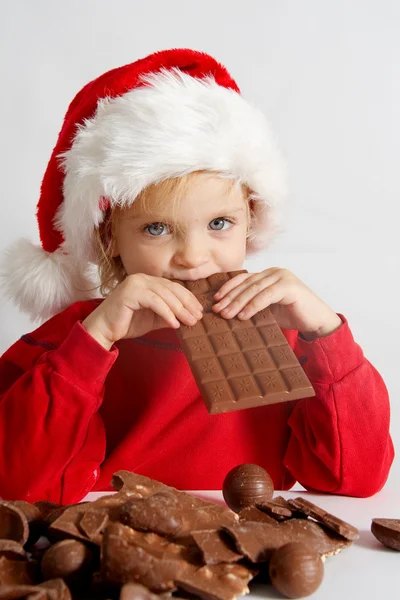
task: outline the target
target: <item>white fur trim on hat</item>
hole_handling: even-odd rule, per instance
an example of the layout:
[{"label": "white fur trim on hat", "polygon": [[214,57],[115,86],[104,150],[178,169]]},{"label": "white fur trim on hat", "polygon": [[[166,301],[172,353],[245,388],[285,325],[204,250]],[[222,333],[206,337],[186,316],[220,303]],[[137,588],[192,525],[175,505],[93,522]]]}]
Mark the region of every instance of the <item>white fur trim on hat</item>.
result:
[{"label": "white fur trim on hat", "polygon": [[247,184],[254,192],[259,201],[257,211],[262,222],[262,231],[255,231],[253,237],[254,249],[268,245],[270,232],[276,228],[278,208],[286,192],[285,166],[263,113],[243,99],[237,92],[218,85],[212,77],[197,79],[175,69],[142,77],[144,85],[115,98],[107,98],[99,101],[95,116],[79,127],[71,149],[62,154],[62,165],[65,171],[64,186],[64,201],[57,214],[56,225],[78,258],[95,261],[92,250],[93,228],[101,224],[104,214],[99,207],[99,199],[106,196],[112,206],[129,207],[141,191],[151,184],[199,170],[215,171]]}]

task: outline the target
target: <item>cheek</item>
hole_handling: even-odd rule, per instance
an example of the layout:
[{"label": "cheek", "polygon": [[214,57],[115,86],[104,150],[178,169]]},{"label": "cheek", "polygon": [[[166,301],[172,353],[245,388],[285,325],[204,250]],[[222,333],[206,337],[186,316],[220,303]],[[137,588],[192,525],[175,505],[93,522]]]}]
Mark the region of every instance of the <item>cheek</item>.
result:
[{"label": "cheek", "polygon": [[160,276],[160,272],[164,269],[165,264],[168,260],[165,250],[154,246],[150,249],[147,245],[143,247],[139,244],[125,248],[125,252],[121,253],[123,263],[128,274],[133,274],[139,272],[144,272],[149,275]]},{"label": "cheek", "polygon": [[241,269],[246,255],[246,239],[245,232],[241,231],[231,239],[229,244],[225,244],[219,248],[215,258],[219,268],[224,272]]}]

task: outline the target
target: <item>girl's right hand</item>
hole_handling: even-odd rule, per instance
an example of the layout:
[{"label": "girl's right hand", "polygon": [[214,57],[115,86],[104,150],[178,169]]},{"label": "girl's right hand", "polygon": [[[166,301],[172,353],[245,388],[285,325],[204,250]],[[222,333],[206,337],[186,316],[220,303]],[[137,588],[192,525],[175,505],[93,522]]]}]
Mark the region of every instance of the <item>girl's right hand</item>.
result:
[{"label": "girl's right hand", "polygon": [[182,285],[164,278],[138,273],[126,277],[82,323],[89,334],[108,350],[117,341],[124,338],[133,338],[141,336],[152,330],[168,327],[176,329],[180,326],[180,322],[189,326],[195,325],[203,316],[203,309],[200,303],[192,293]]}]

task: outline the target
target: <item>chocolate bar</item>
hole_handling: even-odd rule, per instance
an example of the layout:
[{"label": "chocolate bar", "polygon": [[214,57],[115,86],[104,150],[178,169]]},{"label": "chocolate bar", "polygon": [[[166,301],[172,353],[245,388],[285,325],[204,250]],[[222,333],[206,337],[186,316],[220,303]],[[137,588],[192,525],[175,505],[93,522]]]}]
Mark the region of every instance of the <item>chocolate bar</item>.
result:
[{"label": "chocolate bar", "polygon": [[314,396],[315,393],[309,380],[276,321],[269,308],[260,311],[248,320],[241,320],[236,317],[227,320],[211,310],[215,302],[213,296],[224,283],[245,270],[225,273],[217,273],[207,278],[194,281],[174,281],[184,286],[194,294],[203,307],[203,317],[193,326],[182,325],[176,331],[184,352],[209,413],[213,414],[289,401]]}]

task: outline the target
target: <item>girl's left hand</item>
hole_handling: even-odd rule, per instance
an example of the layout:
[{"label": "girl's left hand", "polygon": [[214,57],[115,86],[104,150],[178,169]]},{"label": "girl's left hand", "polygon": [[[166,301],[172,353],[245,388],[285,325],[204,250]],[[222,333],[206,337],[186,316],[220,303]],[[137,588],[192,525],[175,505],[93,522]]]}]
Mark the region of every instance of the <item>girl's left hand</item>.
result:
[{"label": "girl's left hand", "polygon": [[237,317],[243,320],[248,319],[261,310],[269,307],[280,328],[297,330],[308,340],[326,336],[341,327],[342,321],[338,315],[288,269],[270,268],[258,273],[245,273],[239,274],[221,286],[220,290],[213,296],[217,302],[213,307],[214,312],[220,313],[222,317],[229,318]]}]

